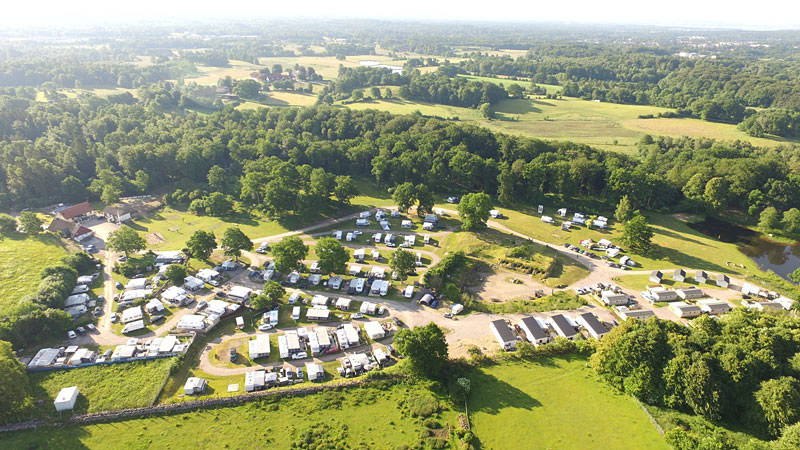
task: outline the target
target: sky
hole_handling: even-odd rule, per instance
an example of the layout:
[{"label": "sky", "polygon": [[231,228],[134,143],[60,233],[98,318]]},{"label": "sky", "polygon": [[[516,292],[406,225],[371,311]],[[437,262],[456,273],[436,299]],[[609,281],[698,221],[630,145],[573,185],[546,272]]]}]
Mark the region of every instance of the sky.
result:
[{"label": "sky", "polygon": [[8,26],[40,26],[88,24],[117,24],[138,21],[155,22],[166,19],[246,19],[291,17],[312,18],[365,18],[403,20],[446,21],[538,22],[714,27],[756,29],[800,28],[800,0],[681,0],[659,1],[625,0],[571,0],[567,1],[505,0],[496,3],[484,0],[407,0],[391,2],[378,0],[306,0],[296,1],[238,0],[229,2],[202,0],[9,0],[0,11],[0,24]]}]

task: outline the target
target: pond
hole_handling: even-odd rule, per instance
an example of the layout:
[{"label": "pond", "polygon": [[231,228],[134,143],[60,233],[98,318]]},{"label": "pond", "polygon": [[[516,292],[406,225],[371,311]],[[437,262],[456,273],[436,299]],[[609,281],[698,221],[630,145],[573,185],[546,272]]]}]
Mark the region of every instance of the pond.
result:
[{"label": "pond", "polygon": [[723,221],[713,218],[708,218],[702,222],[690,223],[690,227],[707,235],[727,243],[738,243],[740,251],[754,261],[763,270],[771,270],[782,277],[787,278],[788,274],[800,267],[800,242],[789,245],[772,241],[760,233]]}]

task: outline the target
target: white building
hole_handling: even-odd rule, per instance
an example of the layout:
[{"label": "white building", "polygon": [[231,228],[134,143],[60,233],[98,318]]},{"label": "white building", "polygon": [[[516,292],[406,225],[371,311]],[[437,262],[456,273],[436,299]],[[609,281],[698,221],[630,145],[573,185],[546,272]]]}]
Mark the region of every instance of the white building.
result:
[{"label": "white building", "polygon": [[306,318],[310,321],[325,321],[329,320],[330,314],[330,310],[326,309],[318,308],[311,308],[306,311]]},{"label": "white building", "polygon": [[335,305],[337,309],[345,311],[349,310],[352,300],[348,298],[347,298],[342,297],[338,298]]},{"label": "white building", "polygon": [[147,279],[145,278],[137,278],[135,279],[131,279],[125,286],[125,291],[130,290],[145,289],[147,285]]},{"label": "white building", "polygon": [[262,358],[269,357],[270,353],[270,343],[268,334],[259,334],[253,339],[249,340],[248,345],[248,355],[251,360]]},{"label": "white building", "polygon": [[184,278],[184,288],[189,291],[192,292],[199,290],[205,287],[205,283],[200,279],[193,276],[188,276]]},{"label": "white building", "polygon": [[339,341],[340,347],[345,349],[359,345],[359,338],[358,331],[350,324],[344,324],[342,328],[337,330],[337,337]]},{"label": "white building", "polygon": [[364,324],[364,329],[370,339],[374,340],[381,339],[385,337],[385,331],[379,322],[369,321]]},{"label": "white building", "polygon": [[516,339],[513,333],[504,320],[500,319],[490,322],[490,328],[501,348],[506,351],[512,351],[516,349]]},{"label": "white building", "polygon": [[648,309],[630,309],[625,306],[620,306],[616,308],[619,315],[623,320],[634,319],[641,320],[643,321],[655,316],[654,312]]},{"label": "white building", "polygon": [[178,330],[191,331],[197,331],[205,329],[206,325],[204,315],[186,315],[181,318],[177,325]]},{"label": "white building", "polygon": [[184,389],[184,393],[187,395],[191,395],[200,393],[204,392],[208,382],[204,379],[196,377],[189,377],[186,382]]},{"label": "white building", "polygon": [[651,287],[648,290],[650,295],[654,302],[668,302],[677,300],[679,297],[678,292],[671,290],[665,288],[661,286]]},{"label": "white building", "polygon": [[168,303],[180,306],[184,304],[188,298],[186,290],[178,286],[171,286],[161,293],[161,298]]},{"label": "white building", "polygon": [[760,311],[774,311],[783,310],[782,304],[776,301],[769,301],[767,302],[753,302],[747,305],[748,308]]},{"label": "white building", "polygon": [[205,282],[209,282],[215,279],[219,276],[219,272],[209,268],[202,268],[197,273],[195,277]]},{"label": "white building", "polygon": [[702,312],[701,308],[699,306],[682,302],[676,302],[669,305],[669,309],[679,318],[692,318],[700,316]]},{"label": "white building", "polygon": [[121,315],[121,319],[122,323],[128,323],[134,321],[143,319],[143,312],[141,306],[134,306],[123,311]]},{"label": "white building", "polygon": [[534,317],[526,317],[521,319],[519,326],[524,331],[526,339],[531,343],[537,346],[545,344],[551,340],[550,336],[547,333],[544,326]]},{"label": "white building", "polygon": [[704,292],[700,289],[696,287],[689,287],[685,288],[679,289],[676,292],[679,297],[684,300],[701,298],[705,296]]},{"label": "white building", "polygon": [[578,325],[584,328],[590,335],[596,339],[600,339],[609,332],[605,325],[593,314],[589,312],[576,315],[575,321]]},{"label": "white building", "polygon": [[628,303],[629,299],[628,295],[624,293],[617,293],[611,290],[606,290],[602,292],[601,297],[602,301],[607,305],[612,306],[626,305]]},{"label": "white building", "polygon": [[317,294],[312,298],[311,303],[314,307],[318,306],[327,307],[329,302],[329,298],[326,296],[321,295]]},{"label": "white building", "polygon": [[709,299],[705,300],[699,300],[696,302],[703,312],[710,315],[714,315],[726,313],[731,311],[731,307],[728,303],[721,301],[717,299]]},{"label": "white building", "polygon": [[59,412],[70,410],[74,408],[76,402],[79,395],[79,390],[77,386],[71,386],[60,390],[54,401],[55,409]]},{"label": "white building", "polygon": [[237,285],[232,287],[228,293],[228,298],[231,298],[232,300],[245,301],[249,299],[252,293],[251,289],[244,286]]},{"label": "white building", "polygon": [[574,326],[566,317],[561,314],[557,314],[552,316],[548,319],[548,322],[553,329],[558,335],[567,339],[572,340],[578,335],[578,333]]},{"label": "white building", "polygon": [[325,376],[324,370],[321,365],[317,363],[310,362],[306,364],[306,371],[309,381],[314,382],[319,382],[324,380]]}]

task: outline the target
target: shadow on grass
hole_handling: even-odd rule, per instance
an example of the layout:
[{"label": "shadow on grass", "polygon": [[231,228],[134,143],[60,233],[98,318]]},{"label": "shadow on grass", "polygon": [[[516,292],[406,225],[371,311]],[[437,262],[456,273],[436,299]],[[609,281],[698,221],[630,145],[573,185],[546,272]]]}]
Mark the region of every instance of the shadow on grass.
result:
[{"label": "shadow on grass", "polygon": [[495,415],[500,413],[507,408],[516,408],[528,410],[542,406],[540,402],[523,391],[509,384],[482,370],[478,370],[470,374],[471,383],[473,387],[469,403],[471,413],[480,412]]}]

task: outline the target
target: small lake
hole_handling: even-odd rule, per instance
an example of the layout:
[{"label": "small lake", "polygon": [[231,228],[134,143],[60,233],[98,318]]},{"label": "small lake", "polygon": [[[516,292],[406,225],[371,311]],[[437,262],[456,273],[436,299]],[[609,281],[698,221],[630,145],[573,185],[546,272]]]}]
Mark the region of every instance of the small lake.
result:
[{"label": "small lake", "polygon": [[762,270],[771,270],[786,279],[788,274],[800,267],[800,242],[789,245],[772,241],[760,233],[713,218],[708,218],[702,222],[690,223],[690,227],[704,234],[727,243],[739,243],[739,250],[755,262]]}]

